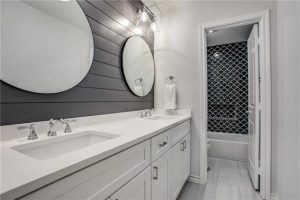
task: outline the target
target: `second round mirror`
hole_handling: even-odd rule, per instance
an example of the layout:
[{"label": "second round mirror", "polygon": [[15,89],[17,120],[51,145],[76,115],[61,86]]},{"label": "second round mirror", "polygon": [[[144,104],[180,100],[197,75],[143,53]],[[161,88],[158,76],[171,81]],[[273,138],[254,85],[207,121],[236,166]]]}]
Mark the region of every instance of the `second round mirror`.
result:
[{"label": "second round mirror", "polygon": [[131,36],[126,42],[124,47],[122,56],[123,70],[126,81],[129,87],[134,94],[138,96],[146,96],[151,90],[153,86],[154,82],[154,62],[153,58],[152,53],[147,43],[139,36]]}]

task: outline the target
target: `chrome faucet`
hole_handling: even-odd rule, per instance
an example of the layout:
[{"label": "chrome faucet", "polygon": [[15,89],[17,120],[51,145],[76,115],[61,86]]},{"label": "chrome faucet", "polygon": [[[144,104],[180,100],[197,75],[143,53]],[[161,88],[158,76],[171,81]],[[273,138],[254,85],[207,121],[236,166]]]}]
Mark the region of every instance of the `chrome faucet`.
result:
[{"label": "chrome faucet", "polygon": [[140,112],[140,118],[144,118],[147,117],[152,116],[152,110],[154,109],[146,109]]},{"label": "chrome faucet", "polygon": [[38,135],[37,135],[35,130],[35,126],[36,125],[32,124],[28,126],[20,126],[16,128],[19,130],[28,129],[29,127],[30,131],[30,132],[28,136],[28,140],[33,140],[38,139]]},{"label": "chrome faucet", "polygon": [[50,136],[56,136],[57,135],[56,128],[56,120],[52,119],[50,119],[49,124],[49,130],[47,135]]},{"label": "chrome faucet", "polygon": [[71,120],[60,119],[60,121],[62,124],[66,124],[66,126],[64,132],[64,133],[68,133],[72,132],[72,130],[70,126],[70,122],[76,122],[76,120],[75,119]]},{"label": "chrome faucet", "polygon": [[152,116],[152,109],[145,109],[144,113],[144,117]]}]

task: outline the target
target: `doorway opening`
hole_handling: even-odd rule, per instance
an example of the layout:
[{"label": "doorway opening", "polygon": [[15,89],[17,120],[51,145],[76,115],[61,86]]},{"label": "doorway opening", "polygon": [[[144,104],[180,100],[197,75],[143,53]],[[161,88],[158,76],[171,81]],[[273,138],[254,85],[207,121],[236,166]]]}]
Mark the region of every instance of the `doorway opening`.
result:
[{"label": "doorway opening", "polygon": [[269,27],[269,10],[215,22],[205,24],[201,26],[201,49],[203,54],[202,73],[203,71],[202,92],[202,99],[201,112],[203,117],[201,128],[202,133],[200,137],[201,150],[200,167],[200,178],[202,183],[207,183],[207,178],[211,178],[206,169],[214,166],[208,166],[212,159],[220,159],[233,160],[236,164],[231,163],[229,165],[241,167],[240,174],[244,171],[248,171],[249,182],[263,199],[270,199],[270,186],[271,128],[271,111],[270,104],[271,100],[270,77],[270,53],[269,42],[270,38]]}]

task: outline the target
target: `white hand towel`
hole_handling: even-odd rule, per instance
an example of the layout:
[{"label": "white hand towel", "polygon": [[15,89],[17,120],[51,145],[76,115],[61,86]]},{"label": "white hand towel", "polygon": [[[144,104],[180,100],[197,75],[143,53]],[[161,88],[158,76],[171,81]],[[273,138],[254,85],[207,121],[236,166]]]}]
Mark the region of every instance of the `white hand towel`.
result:
[{"label": "white hand towel", "polygon": [[175,84],[167,84],[165,85],[164,94],[164,105],[165,109],[175,109],[177,108],[176,97],[176,88]]},{"label": "white hand towel", "polygon": [[134,89],[137,95],[142,96],[144,95],[143,89],[143,85],[139,84],[141,85],[136,85],[135,84]]}]

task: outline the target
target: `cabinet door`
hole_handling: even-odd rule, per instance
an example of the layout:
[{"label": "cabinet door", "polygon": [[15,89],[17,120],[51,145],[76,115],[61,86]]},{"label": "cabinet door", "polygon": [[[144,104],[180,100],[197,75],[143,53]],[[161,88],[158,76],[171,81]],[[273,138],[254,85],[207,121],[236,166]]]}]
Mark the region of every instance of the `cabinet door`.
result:
[{"label": "cabinet door", "polygon": [[183,159],[182,153],[184,149],[184,145],[182,140],[178,143],[171,149],[170,154],[170,198],[172,200],[176,200],[177,197],[181,189],[182,183],[182,167]]},{"label": "cabinet door", "polygon": [[184,145],[184,151],[182,152],[183,154],[183,183],[184,185],[184,182],[188,179],[190,172],[190,134],[189,134],[183,139]]},{"label": "cabinet door", "polygon": [[114,194],[108,199],[115,200],[151,200],[151,169],[149,166],[148,168],[124,186]]},{"label": "cabinet door", "polygon": [[[95,200],[101,200],[105,199],[131,180],[139,174],[150,165],[150,141],[148,140],[143,142],[103,160],[52,183],[21,198],[23,200],[67,200],[84,200],[88,199]],[[148,178],[152,178],[150,174]]]},{"label": "cabinet door", "polygon": [[155,162],[152,165],[152,200],[169,200],[169,187],[168,182],[169,184],[169,178],[170,158],[170,153],[168,152],[165,154]]}]

